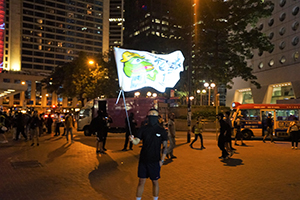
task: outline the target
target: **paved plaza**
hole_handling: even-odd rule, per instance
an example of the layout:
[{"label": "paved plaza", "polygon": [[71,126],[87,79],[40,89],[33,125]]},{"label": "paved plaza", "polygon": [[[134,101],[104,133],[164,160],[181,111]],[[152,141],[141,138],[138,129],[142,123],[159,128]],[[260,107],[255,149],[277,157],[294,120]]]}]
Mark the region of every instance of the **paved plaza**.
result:
[{"label": "paved plaza", "polygon": [[[82,132],[75,132],[75,143],[67,143],[65,137],[59,136],[45,135],[40,138],[40,146],[30,146],[32,141],[13,141],[11,136],[8,144],[0,144],[0,200],[114,200],[135,200],[135,191],[138,180],[137,175],[137,169],[140,145],[134,147],[133,151],[121,151],[124,143],[124,134],[109,134],[107,141],[107,155],[97,155],[95,151],[95,137],[85,137]],[[166,162],[161,172],[159,200],[203,200],[208,199],[237,200],[300,199],[300,150],[291,150],[290,142],[277,140],[276,144],[271,144],[269,140],[265,143],[260,140],[244,141],[248,146],[237,146],[237,151],[230,160],[224,161],[218,159],[221,153],[216,144],[216,134],[212,132],[203,133],[205,150],[196,149],[201,146],[198,140],[194,145],[195,149],[191,149],[186,142],[186,133],[178,132],[176,140],[177,145],[174,152],[178,159]],[[146,184],[143,196],[143,200],[152,200],[152,185],[149,179]]]}]

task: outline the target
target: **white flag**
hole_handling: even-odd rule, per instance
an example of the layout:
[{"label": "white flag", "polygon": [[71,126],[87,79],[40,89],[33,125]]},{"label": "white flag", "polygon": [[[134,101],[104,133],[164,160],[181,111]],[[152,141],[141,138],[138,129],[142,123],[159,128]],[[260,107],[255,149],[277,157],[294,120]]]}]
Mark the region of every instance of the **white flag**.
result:
[{"label": "white flag", "polygon": [[118,48],[114,48],[119,81],[119,85],[122,90],[126,92],[132,91],[146,87],[151,87],[155,89],[160,92],[164,92],[167,86],[173,88],[180,78],[180,72],[183,71],[183,65],[184,59],[183,55],[181,51],[176,51],[172,53],[168,54],[153,54],[145,51],[141,51],[125,49]]}]

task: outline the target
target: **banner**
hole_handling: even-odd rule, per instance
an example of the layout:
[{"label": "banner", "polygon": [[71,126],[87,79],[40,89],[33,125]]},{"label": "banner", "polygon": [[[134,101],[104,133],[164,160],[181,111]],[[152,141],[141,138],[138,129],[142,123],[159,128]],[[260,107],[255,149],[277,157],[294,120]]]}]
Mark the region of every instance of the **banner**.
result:
[{"label": "banner", "polygon": [[151,87],[155,89],[160,92],[165,92],[166,87],[170,87],[173,88],[180,78],[180,72],[183,71],[183,65],[184,59],[183,55],[181,51],[176,51],[172,53],[168,54],[153,54],[145,51],[141,51],[125,49],[117,48],[115,46],[114,50],[117,67],[119,81],[119,85],[122,90],[126,92],[132,91],[140,89],[144,87]]}]

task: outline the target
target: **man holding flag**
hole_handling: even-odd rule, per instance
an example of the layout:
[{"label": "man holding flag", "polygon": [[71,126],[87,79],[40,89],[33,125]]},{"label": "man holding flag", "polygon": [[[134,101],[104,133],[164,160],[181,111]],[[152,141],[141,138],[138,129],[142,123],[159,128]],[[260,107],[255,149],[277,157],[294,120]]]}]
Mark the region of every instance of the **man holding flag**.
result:
[{"label": "man holding flag", "polygon": [[[147,178],[151,179],[153,186],[152,191],[153,189],[153,199],[156,200],[158,199],[159,187],[158,180],[160,177],[160,170],[166,156],[167,150],[167,145],[168,137],[167,133],[165,129],[159,125],[158,120],[158,111],[155,109],[151,109],[148,113],[148,125],[141,127],[137,135],[137,137],[131,136],[130,139],[135,146],[142,140],[143,144],[140,154],[138,169],[138,173],[139,181],[136,194],[136,200],[141,200],[142,195],[144,188],[145,183]],[[161,144],[163,144],[163,153],[161,157]]]}]

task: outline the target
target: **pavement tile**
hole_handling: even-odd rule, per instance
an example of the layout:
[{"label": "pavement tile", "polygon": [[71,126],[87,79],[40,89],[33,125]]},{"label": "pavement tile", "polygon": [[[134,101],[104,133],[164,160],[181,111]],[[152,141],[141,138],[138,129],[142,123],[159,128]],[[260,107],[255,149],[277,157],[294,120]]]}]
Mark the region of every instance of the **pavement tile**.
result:
[{"label": "pavement tile", "polygon": [[[133,151],[121,151],[124,141],[124,134],[109,134],[106,147],[109,151],[103,155],[95,153],[95,137],[85,137],[82,132],[75,132],[75,143],[67,143],[65,137],[54,137],[50,135],[43,135],[40,139],[40,146],[30,146],[31,142],[15,141],[10,140],[8,144],[0,144],[0,200],[51,200],[56,199],[63,200],[76,199],[126,200],[135,199],[135,192],[138,181],[137,173],[140,145],[134,146]],[[255,199],[259,200],[272,199],[299,199],[300,179],[300,150],[291,150],[289,142],[279,140],[276,144],[264,143],[260,140],[244,141],[248,146],[237,146],[237,151],[230,160],[222,161],[218,159],[221,153],[217,147],[216,134],[211,132],[203,133],[205,149],[199,151],[200,144],[198,140],[194,145],[195,149],[191,149],[186,142],[186,133],[178,132],[176,140],[176,147],[173,152],[178,158],[166,162],[161,171],[159,200],[194,200],[217,199],[228,200],[237,199],[250,200]],[[11,162],[32,161],[36,160],[41,163],[41,167],[14,168]],[[147,180],[142,199],[152,199],[152,186],[151,181]]]}]

